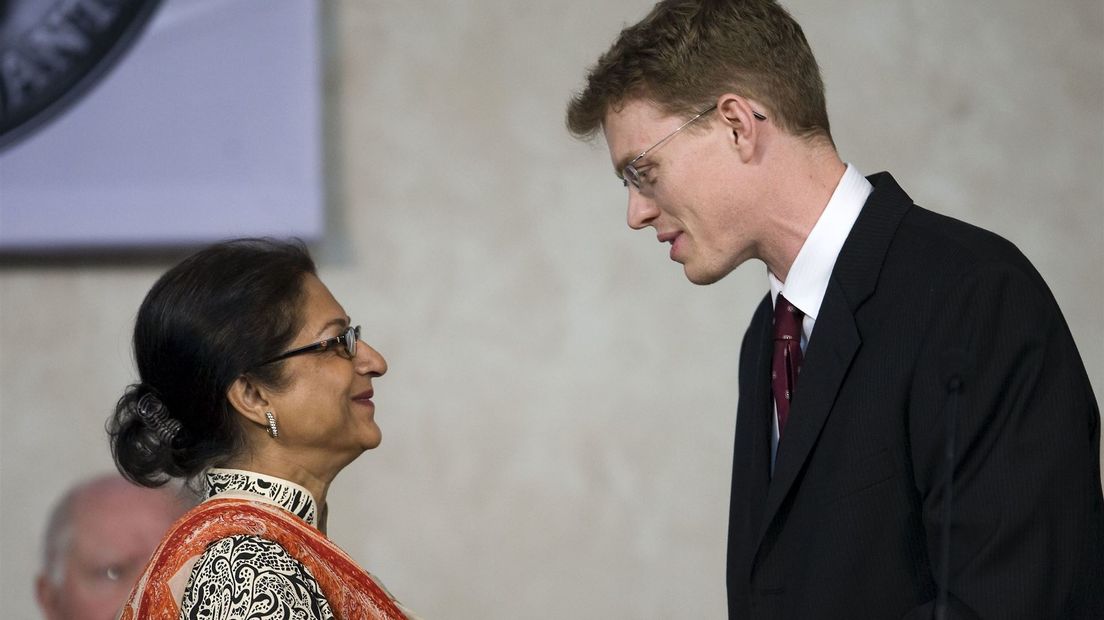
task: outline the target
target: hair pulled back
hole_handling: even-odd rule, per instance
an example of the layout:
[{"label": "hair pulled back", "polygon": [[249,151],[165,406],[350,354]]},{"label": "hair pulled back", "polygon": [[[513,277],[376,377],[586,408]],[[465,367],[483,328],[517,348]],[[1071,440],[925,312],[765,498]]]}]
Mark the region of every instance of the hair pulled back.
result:
[{"label": "hair pulled back", "polygon": [[215,244],[195,253],[162,275],[144,298],[137,315],[132,344],[140,381],[127,387],[107,424],[113,458],[119,471],[131,481],[146,486],[158,486],[173,478],[190,478],[238,453],[243,440],[236,413],[225,395],[235,379],[246,373],[258,383],[278,388],[285,383],[281,364],[256,365],[281,353],[300,329],[304,277],[315,272],[314,263],[302,242],[265,239],[241,239]]}]

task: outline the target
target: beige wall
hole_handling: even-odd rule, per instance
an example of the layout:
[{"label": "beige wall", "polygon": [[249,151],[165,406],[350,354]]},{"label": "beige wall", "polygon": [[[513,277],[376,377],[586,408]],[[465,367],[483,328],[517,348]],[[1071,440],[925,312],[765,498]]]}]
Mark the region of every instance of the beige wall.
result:
[{"label": "beige wall", "polygon": [[[331,536],[426,618],[719,618],[724,616],[724,547],[739,341],[747,319],[766,286],[763,266],[751,263],[711,288],[691,286],[648,233],[631,233],[623,224],[624,191],[612,176],[604,146],[574,143],[562,130],[563,103],[619,28],[641,16],[650,2],[456,0],[452,2],[347,0],[327,4],[329,237],[316,248],[322,276],[392,366],[375,385],[384,444],[345,470],[331,491]],[[995,230],[1017,243],[1043,272],[1066,314],[1099,394],[1104,362],[1104,6],[1091,0],[957,2],[790,1],[824,67],[834,131],[843,156],[868,173],[888,168],[921,205]],[[34,617],[31,589],[42,523],[51,501],[76,477],[111,467],[102,428],[106,415],[133,372],[127,341],[140,298],[169,260],[0,265],[0,601],[6,618]]]}]

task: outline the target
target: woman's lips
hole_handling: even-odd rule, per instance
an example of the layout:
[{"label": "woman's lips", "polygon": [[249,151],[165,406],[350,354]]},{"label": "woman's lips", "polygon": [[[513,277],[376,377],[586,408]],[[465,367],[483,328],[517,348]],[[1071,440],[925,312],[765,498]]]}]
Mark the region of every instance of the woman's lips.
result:
[{"label": "woman's lips", "polygon": [[367,390],[352,397],[352,400],[364,405],[373,405],[371,399],[374,395],[374,390]]}]

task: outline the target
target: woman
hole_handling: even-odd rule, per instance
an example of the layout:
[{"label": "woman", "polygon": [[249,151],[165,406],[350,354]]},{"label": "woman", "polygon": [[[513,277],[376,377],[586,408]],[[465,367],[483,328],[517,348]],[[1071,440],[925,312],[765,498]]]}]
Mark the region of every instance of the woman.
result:
[{"label": "woman", "polygon": [[179,520],[166,534],[123,609],[122,618],[406,618],[411,616],[368,574],[325,537],[327,491],[335,476],[361,453],[380,444],[381,432],[374,420],[373,380],[387,372],[386,360],[359,339],[359,330],[316,275],[312,259],[300,244],[248,239],[216,244],[188,258],[162,276],[143,300],[135,324],[134,350],[141,381],[127,389],[108,424],[113,455],[120,471],[136,483],[156,487],[171,478],[204,479],[208,499]]}]

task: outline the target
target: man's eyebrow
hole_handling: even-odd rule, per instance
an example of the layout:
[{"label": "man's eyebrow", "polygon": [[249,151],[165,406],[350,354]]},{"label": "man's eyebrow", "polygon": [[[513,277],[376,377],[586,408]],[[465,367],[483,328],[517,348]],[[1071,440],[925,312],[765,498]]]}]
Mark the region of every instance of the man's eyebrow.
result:
[{"label": "man's eyebrow", "polygon": [[627,166],[638,157],[639,157],[640,153],[623,156],[616,164],[614,172],[619,180],[623,180],[623,176],[622,174],[626,166]]},{"label": "man's eyebrow", "polygon": [[315,335],[315,339],[320,339],[327,329],[333,326],[344,328],[348,326],[350,321],[349,317],[348,316],[341,318],[335,318],[327,321]]}]

